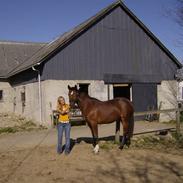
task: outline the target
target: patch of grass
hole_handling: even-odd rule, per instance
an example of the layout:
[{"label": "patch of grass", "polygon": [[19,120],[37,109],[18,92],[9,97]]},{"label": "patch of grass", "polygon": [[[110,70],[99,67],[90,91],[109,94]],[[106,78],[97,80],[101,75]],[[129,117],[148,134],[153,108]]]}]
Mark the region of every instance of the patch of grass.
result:
[{"label": "patch of grass", "polygon": [[3,133],[14,133],[18,131],[17,128],[13,127],[3,127],[5,128],[0,128],[0,134]]},{"label": "patch of grass", "polygon": [[28,126],[26,127],[32,126],[36,127],[36,124],[32,121],[27,121],[22,125],[24,126]]},{"label": "patch of grass", "polygon": [[106,141],[101,143],[100,144],[100,148],[105,150],[109,150],[114,148],[114,147],[118,145],[113,142],[115,141]]},{"label": "patch of grass", "polygon": [[169,124],[175,125],[176,124],[176,120],[172,120],[168,121],[165,121],[160,123]]},{"label": "patch of grass", "polygon": [[172,135],[174,138],[176,142],[176,144],[179,148],[183,148],[183,134],[182,133],[180,134],[175,133],[177,132],[173,132]]},{"label": "patch of grass", "polygon": [[175,148],[179,149],[183,149],[183,134],[179,135],[178,135],[174,132],[175,133],[171,132],[173,133],[168,133],[168,135],[150,135],[135,137],[132,140],[132,142],[131,147],[136,148],[140,148],[157,149],[165,149],[163,150],[170,149],[175,149]]},{"label": "patch of grass", "polygon": [[22,131],[29,131],[38,130],[42,130],[47,129],[45,126],[41,125],[37,125],[33,122],[31,121],[27,121],[19,126],[8,127],[4,127],[0,128],[0,134],[5,133],[14,133]]}]

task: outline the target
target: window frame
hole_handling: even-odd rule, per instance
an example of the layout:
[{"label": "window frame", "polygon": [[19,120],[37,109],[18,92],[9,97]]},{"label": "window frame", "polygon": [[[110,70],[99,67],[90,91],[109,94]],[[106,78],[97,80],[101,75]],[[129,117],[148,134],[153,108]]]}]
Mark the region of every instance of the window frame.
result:
[{"label": "window frame", "polygon": [[0,102],[3,102],[4,99],[3,94],[4,96],[4,91],[2,90],[0,90]]}]

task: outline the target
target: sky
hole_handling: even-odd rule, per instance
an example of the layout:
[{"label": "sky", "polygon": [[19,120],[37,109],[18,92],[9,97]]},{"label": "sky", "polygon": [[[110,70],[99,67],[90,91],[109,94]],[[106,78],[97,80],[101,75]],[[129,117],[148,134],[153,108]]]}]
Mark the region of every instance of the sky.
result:
[{"label": "sky", "polygon": [[[99,11],[117,0],[0,0],[0,40],[9,41],[32,42],[49,42],[53,40],[59,36],[73,28],[84,21],[94,15]],[[126,6],[143,22],[158,39],[168,48],[177,59],[183,63],[183,44],[182,48],[178,43],[180,39],[181,29],[173,20],[170,14],[168,13],[170,9],[176,8],[176,0],[123,0]]]}]

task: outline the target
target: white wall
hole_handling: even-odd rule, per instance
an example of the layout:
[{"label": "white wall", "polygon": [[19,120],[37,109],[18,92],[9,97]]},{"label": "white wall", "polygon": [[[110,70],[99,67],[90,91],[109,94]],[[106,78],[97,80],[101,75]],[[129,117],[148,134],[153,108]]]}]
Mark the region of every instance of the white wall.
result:
[{"label": "white wall", "polygon": [[[0,101],[0,112],[14,112],[15,114],[19,114],[35,121],[40,124],[47,126],[51,126],[52,124],[51,118],[52,110],[56,109],[57,99],[59,96],[63,96],[66,100],[67,103],[69,103],[68,94],[68,85],[73,86],[80,83],[86,83],[90,84],[89,87],[89,94],[94,97],[98,98],[100,100],[108,100],[107,88],[107,84],[106,86],[103,81],[91,81],[87,80],[83,81],[77,80],[73,81],[61,80],[48,80],[41,82],[41,91],[42,107],[40,107],[39,100],[39,89],[38,82],[24,85],[17,86],[12,88],[7,82],[0,82],[0,89],[2,89],[4,94],[2,103]],[[25,106],[21,99],[21,92],[25,92]],[[42,116],[42,121],[40,120]]]},{"label": "white wall", "polygon": [[107,89],[107,85],[105,85],[103,81],[99,81],[81,80],[83,81],[77,80],[72,81],[68,80],[62,80],[64,81],[58,80],[48,80],[41,83],[42,87],[42,88],[43,114],[43,120],[45,124],[50,125],[51,125],[51,118],[52,110],[56,109],[57,99],[59,96],[63,96],[65,99],[67,103],[69,103],[68,94],[68,85],[72,86],[82,83],[90,84],[89,87],[89,95],[91,95],[91,96],[99,99],[100,100],[107,100],[108,98]]},{"label": "white wall", "polygon": [[0,90],[4,91],[3,92],[3,98],[0,102],[0,112],[13,112],[13,100],[14,96],[13,93],[13,89],[8,82],[0,82]]},{"label": "white wall", "polygon": [[[0,112],[3,113],[13,113],[21,115],[26,117],[26,118],[34,120],[39,121],[39,112],[38,93],[38,83],[33,83],[25,85],[17,86],[18,87],[13,87],[7,82],[0,82],[0,90],[3,90],[3,99],[4,100],[0,101]],[[21,98],[21,92],[22,92],[25,91],[25,105],[23,105]]]},{"label": "white wall", "polygon": [[[177,106],[177,88],[178,86],[176,81],[175,80],[173,81],[162,81],[160,86],[159,84],[158,87],[158,107],[160,107],[160,109],[169,109],[176,108]],[[173,113],[161,113],[160,116],[160,122],[164,122],[172,120],[175,120],[176,118],[175,112],[171,112]]]}]

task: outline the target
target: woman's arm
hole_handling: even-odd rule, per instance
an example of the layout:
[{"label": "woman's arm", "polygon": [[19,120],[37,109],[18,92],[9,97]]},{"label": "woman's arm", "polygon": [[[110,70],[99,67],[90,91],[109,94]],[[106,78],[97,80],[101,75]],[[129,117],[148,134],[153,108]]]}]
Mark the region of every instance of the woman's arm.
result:
[{"label": "woman's arm", "polygon": [[60,110],[61,109],[57,109],[58,113],[62,115],[68,114],[70,110],[69,109],[69,105],[67,108]]}]

